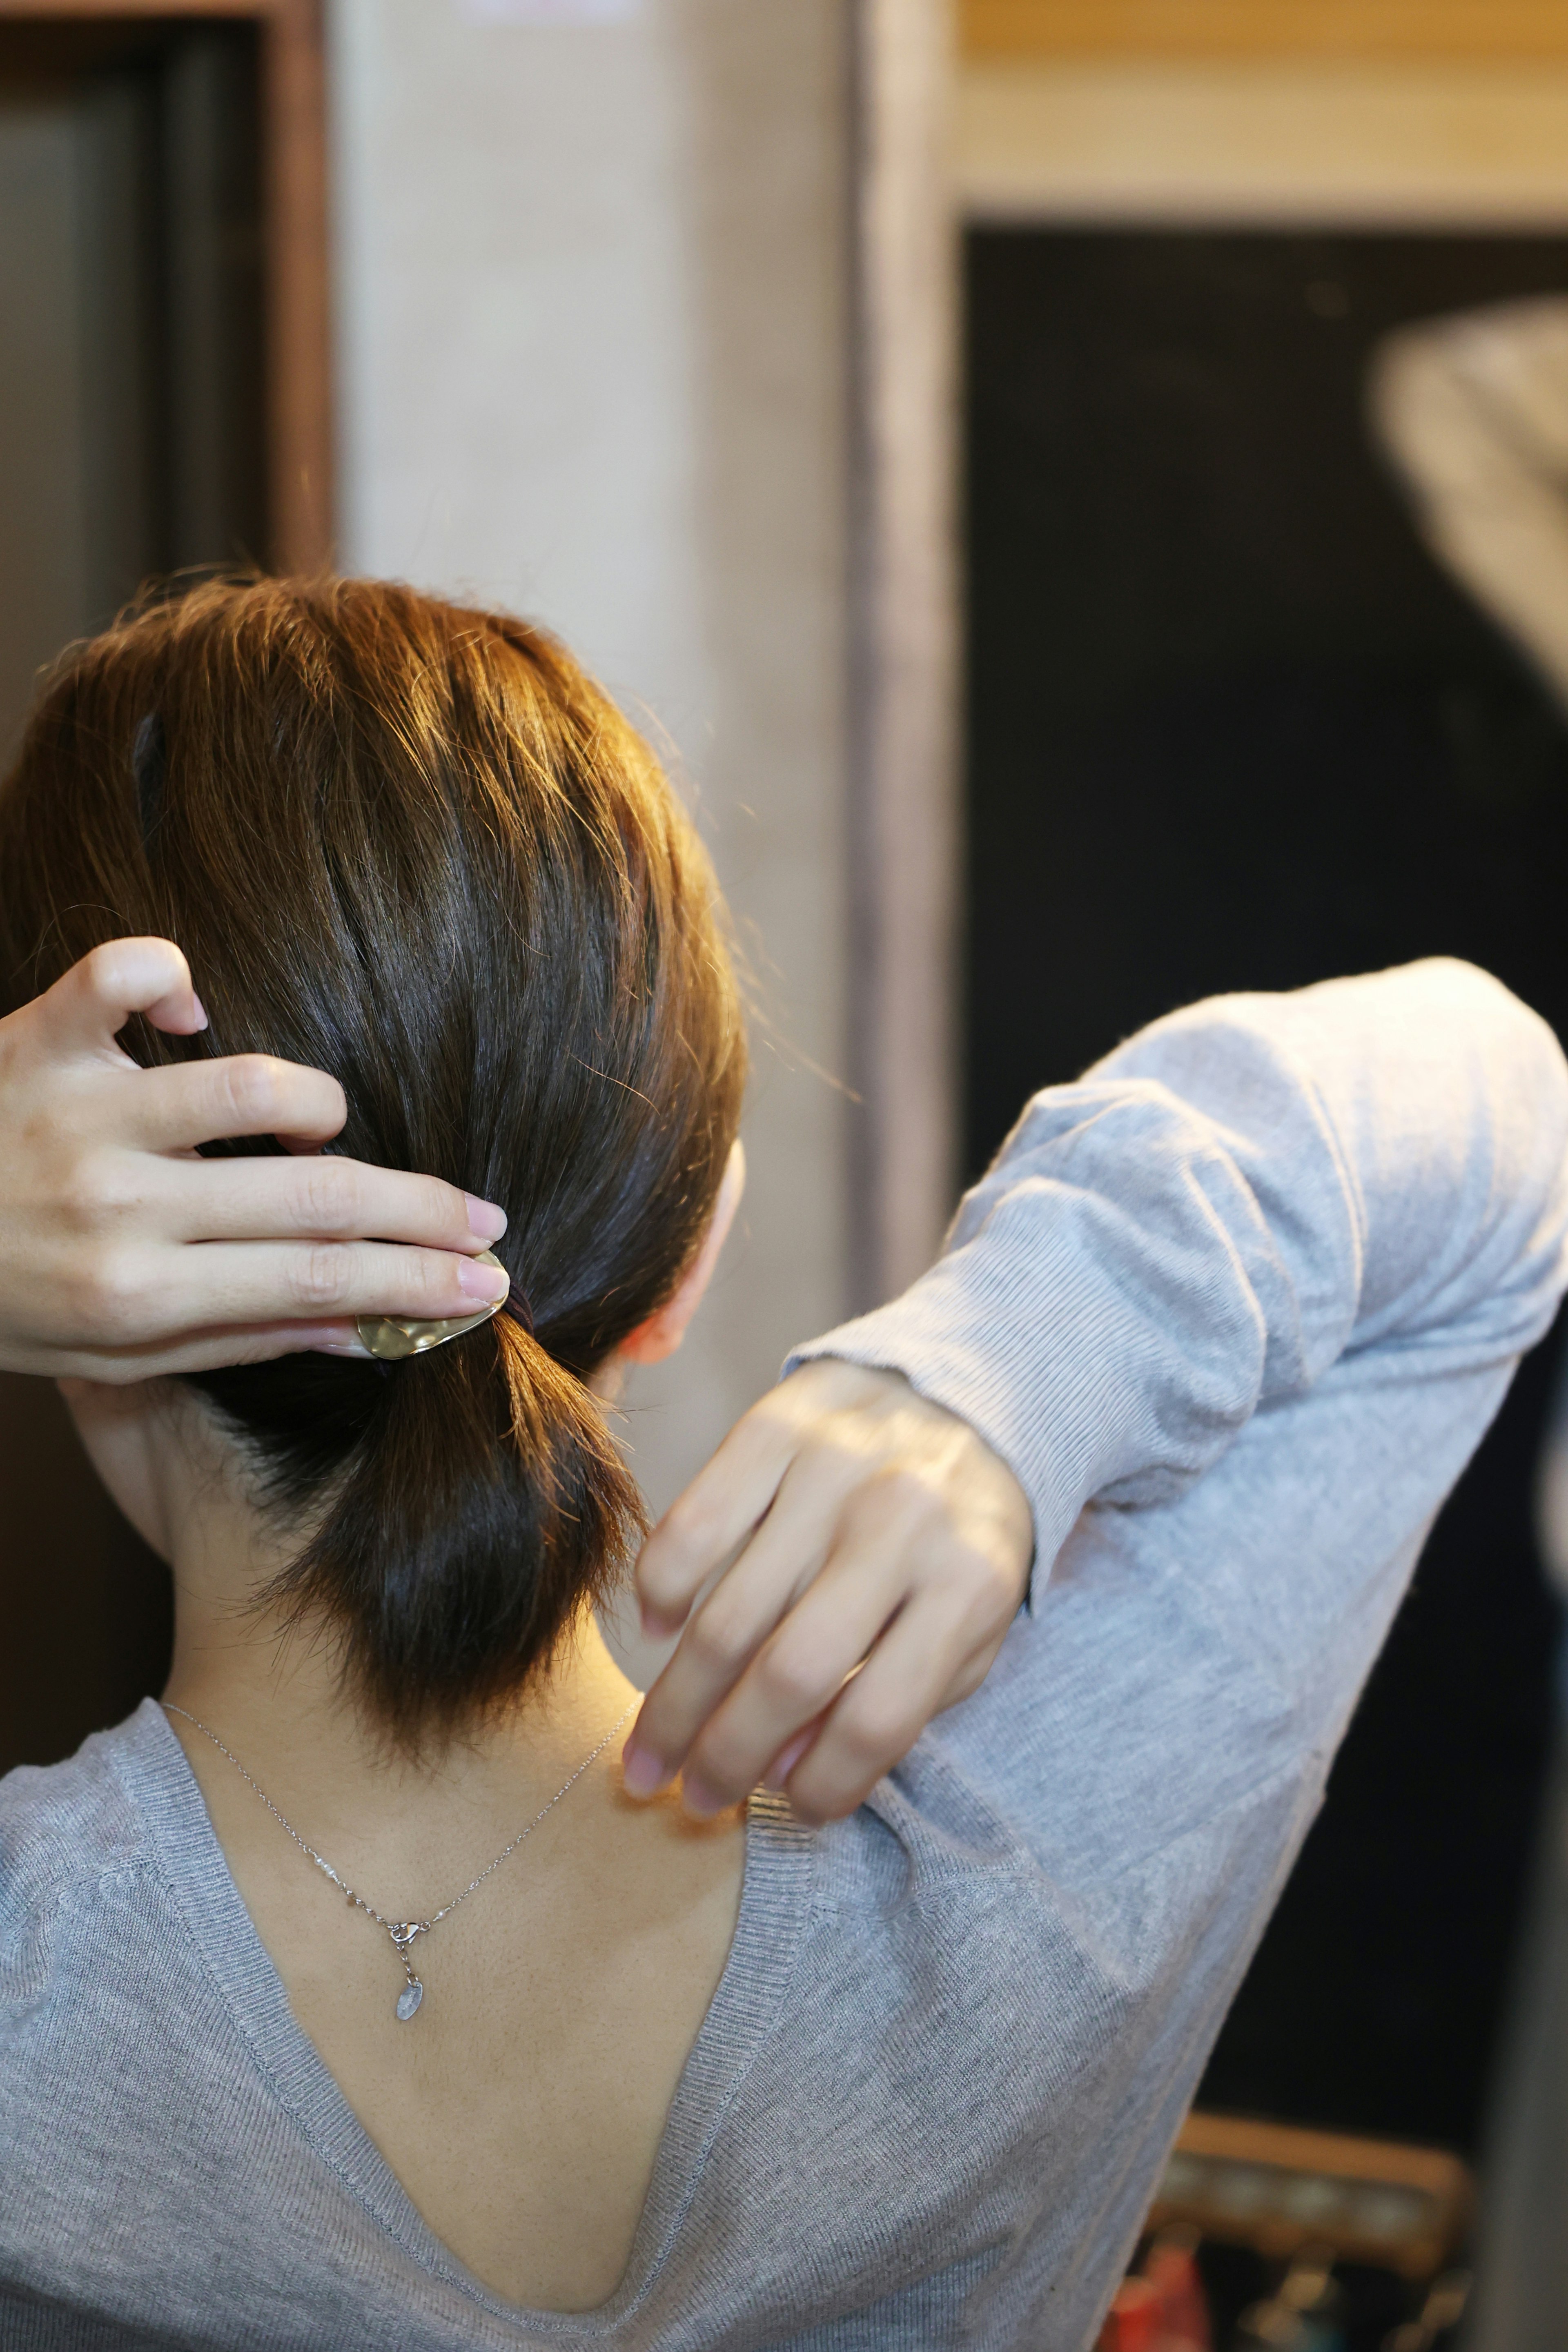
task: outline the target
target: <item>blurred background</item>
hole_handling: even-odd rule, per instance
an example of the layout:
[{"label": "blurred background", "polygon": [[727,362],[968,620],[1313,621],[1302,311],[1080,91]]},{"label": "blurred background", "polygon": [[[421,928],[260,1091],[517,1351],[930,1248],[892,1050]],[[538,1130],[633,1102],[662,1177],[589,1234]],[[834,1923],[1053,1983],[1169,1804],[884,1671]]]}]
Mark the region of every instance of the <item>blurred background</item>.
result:
[{"label": "blurred background", "polygon": [[[176,6],[0,0],[0,755],[10,756],[37,667],[154,574],[214,562],[362,569],[521,608],[563,633],[664,749],[712,845],[750,961],[757,1016],[746,1225],[683,1355],[633,1392],[627,1433],[652,1503],[666,1504],[797,1339],[908,1280],[1024,1101],[1177,1003],[1447,951],[1482,961],[1568,1034],[1568,7],[1550,0],[219,0]],[[1458,2324],[1477,2165],[1499,2210],[1540,2061],[1556,1884],[1531,1859],[1552,1835],[1560,1625],[1536,1501],[1554,1422],[1556,1339],[1536,1354],[1436,1531],[1302,1858],[1215,2051],[1200,2106],[1308,2137],[1192,2148],[1160,2214],[1168,2277],[1197,2245],[1217,2341],[1421,2347]],[[50,1391],[0,1381],[0,1765],[59,1756],[157,1683],[169,1625],[163,1574],[94,1494]],[[1132,2293],[1121,2342],[1184,2341],[1192,2302]],[[1401,2171],[1388,2149],[1440,2151],[1458,2172]],[[1364,2227],[1383,2180],[1387,2262]]]}]

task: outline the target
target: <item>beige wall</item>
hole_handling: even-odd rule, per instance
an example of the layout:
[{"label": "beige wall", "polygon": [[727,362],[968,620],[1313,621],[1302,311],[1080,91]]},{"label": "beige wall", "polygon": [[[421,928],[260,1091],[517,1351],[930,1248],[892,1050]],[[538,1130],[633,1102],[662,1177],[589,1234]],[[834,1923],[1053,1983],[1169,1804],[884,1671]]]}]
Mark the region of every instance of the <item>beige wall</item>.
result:
[{"label": "beige wall", "polygon": [[662,1506],[776,1369],[791,1340],[836,1320],[845,1295],[845,1100],[827,1077],[845,1065],[844,739],[844,52],[840,0],[653,0],[599,11],[615,21],[542,26],[499,1],[463,16],[446,0],[338,0],[333,34],[343,556],[349,565],[500,600],[557,626],[624,702],[668,739],[753,954],[766,1012],[746,1129],[752,1177],[741,1234],[682,1357],[635,1392],[629,1431],[649,1498]]}]

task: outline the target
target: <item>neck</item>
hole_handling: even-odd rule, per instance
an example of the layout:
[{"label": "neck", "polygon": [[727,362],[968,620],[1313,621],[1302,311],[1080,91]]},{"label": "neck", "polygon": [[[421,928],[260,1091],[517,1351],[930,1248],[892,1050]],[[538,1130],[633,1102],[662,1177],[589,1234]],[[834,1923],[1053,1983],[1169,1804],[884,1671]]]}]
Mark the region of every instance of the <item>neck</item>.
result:
[{"label": "neck", "polygon": [[[256,1605],[256,1597],[293,1549],[270,1531],[220,1463],[210,1475],[190,1476],[185,1464],[168,1499],[164,1530],[175,1592],[175,1652],[163,1698],[210,1729],[308,1841],[338,1863],[391,1888],[414,1874],[439,1877],[445,1856],[478,1853],[493,1832],[498,1844],[556,1791],[636,1700],[637,1691],[611,1659],[591,1610],[584,1609],[543,1675],[520,1697],[413,1760],[404,1756],[341,1681],[330,1636],[290,1627]],[[194,1725],[176,1716],[171,1720],[203,1782],[231,1769]]]}]

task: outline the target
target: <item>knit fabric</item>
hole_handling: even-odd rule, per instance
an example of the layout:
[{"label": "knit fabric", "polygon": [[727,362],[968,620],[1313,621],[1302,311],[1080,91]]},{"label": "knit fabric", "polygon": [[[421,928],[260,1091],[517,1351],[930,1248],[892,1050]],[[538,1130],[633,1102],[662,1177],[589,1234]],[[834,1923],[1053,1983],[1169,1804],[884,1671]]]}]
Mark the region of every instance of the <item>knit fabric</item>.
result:
[{"label": "knit fabric", "polygon": [[960,1214],[942,1261],[901,1299],[805,1349],[894,1367],[983,1430],[1028,1488],[1038,1541],[1033,1593],[981,1691],[939,1719],[851,1820],[809,1835],[772,1799],[753,1803],[740,1921],[725,1973],[679,2084],[625,2279],[600,2310],[570,2315],[508,2307],[479,2285],[426,2227],[301,2032],[226,1869],[180,1747],[153,1703],[64,1764],[0,1782],[0,2346],[36,2347],[545,2347],[683,2352],[936,2352],[958,2345],[1085,2352],[1128,2253],[1214,2037],[1320,1799],[1326,1769],[1431,1521],[1564,1286],[1568,1071],[1547,1029],[1483,974],[1437,962],[1282,998],[1223,999],[1156,1024],[1078,1084],[1040,1095]]}]

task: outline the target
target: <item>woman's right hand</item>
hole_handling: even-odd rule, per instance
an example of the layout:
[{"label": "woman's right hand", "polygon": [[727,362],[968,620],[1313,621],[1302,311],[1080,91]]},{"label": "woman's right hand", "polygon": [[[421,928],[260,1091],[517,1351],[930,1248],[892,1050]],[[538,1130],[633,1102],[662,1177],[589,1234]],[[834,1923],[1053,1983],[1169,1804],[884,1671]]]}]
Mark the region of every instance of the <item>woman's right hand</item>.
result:
[{"label": "woman's right hand", "polygon": [[[359,1354],[357,1315],[458,1317],[493,1301],[506,1278],[471,1260],[505,1231],[504,1213],[437,1180],[321,1154],[347,1118],[342,1087],[324,1073],[258,1055],[141,1069],[114,1041],[133,1013],[171,1034],[192,1034],[207,1025],[183,953],[167,940],[147,938],[111,941],[85,957],[47,992],[0,1023],[0,1369],[118,1383],[314,1349]],[[203,1158],[195,1147],[215,1139],[264,1135],[286,1142],[289,1157]]]}]

